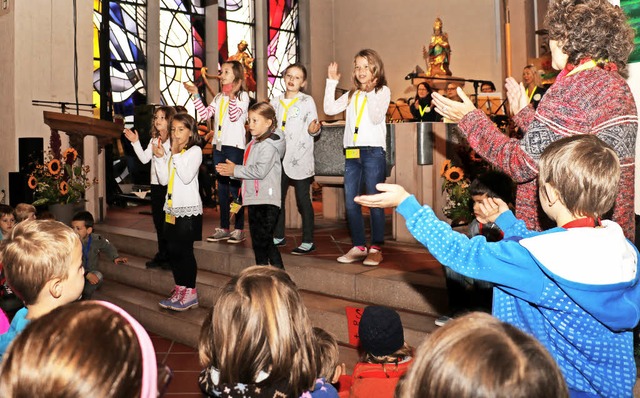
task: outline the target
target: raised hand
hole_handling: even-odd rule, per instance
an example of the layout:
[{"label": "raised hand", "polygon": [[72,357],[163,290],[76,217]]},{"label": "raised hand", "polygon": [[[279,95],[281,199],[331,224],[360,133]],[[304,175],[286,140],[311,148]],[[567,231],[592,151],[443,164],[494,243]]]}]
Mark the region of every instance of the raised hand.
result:
[{"label": "raised hand", "polygon": [[124,132],[125,136],[129,141],[133,143],[138,141],[139,139],[138,133],[134,130],[133,130],[126,128],[125,127]]},{"label": "raised hand", "polygon": [[355,197],[354,201],[362,205],[369,207],[385,208],[397,206],[410,195],[402,186],[395,184],[390,184],[380,183],[376,185],[376,189],[382,193],[369,195],[363,195]]},{"label": "raised hand", "polygon": [[235,163],[227,159],[224,163],[218,163],[216,166],[216,171],[220,174],[224,176],[233,176],[234,173]]},{"label": "raised hand", "polygon": [[485,224],[488,222],[495,222],[498,217],[503,213],[509,210],[508,205],[502,200],[498,198],[485,198],[482,202],[478,204],[479,214],[476,214],[476,218],[480,223]]},{"label": "raised hand", "polygon": [[529,99],[526,94],[526,91],[523,84],[518,82],[512,77],[508,77],[505,82],[505,86],[510,109],[512,115],[516,115],[518,113],[529,104]]},{"label": "raised hand", "polygon": [[338,64],[335,62],[331,62],[328,68],[328,78],[332,80],[339,80],[341,76],[341,75],[338,71]]},{"label": "raised hand", "polygon": [[152,147],[152,149],[154,156],[160,158],[164,157],[165,153],[165,152],[164,148],[162,144],[158,145],[156,145]]},{"label": "raised hand", "polygon": [[183,85],[188,92],[193,95],[199,94],[198,93],[198,88],[193,83],[189,82],[184,82]]},{"label": "raised hand", "polygon": [[459,86],[456,91],[463,102],[454,101],[434,92],[431,94],[433,99],[432,104],[436,106],[435,111],[445,118],[453,122],[458,122],[468,113],[476,109],[475,105],[471,101]]}]

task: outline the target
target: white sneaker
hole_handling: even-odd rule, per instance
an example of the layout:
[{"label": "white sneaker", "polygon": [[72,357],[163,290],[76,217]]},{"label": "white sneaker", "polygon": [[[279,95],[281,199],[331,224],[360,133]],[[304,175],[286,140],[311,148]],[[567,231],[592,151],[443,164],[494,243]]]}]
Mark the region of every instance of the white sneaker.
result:
[{"label": "white sneaker", "polygon": [[355,262],[362,261],[367,257],[368,252],[366,247],[362,250],[355,246],[354,246],[345,254],[337,259],[338,262],[343,263],[351,263]]},{"label": "white sneaker", "polygon": [[236,229],[230,233],[230,238],[229,236],[228,243],[234,244],[243,242],[246,238],[245,233],[241,230]]},{"label": "white sneaker", "polygon": [[435,325],[441,327],[445,325],[448,322],[452,320],[452,318],[448,316],[441,316],[434,321]]}]

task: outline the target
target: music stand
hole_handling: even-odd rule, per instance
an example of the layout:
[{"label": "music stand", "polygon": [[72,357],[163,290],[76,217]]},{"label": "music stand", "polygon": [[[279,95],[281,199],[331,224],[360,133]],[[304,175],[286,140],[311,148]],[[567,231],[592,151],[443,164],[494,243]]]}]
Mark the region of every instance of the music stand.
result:
[{"label": "music stand", "polygon": [[505,115],[504,109],[502,106],[503,102],[501,93],[494,92],[496,93],[483,93],[477,96],[477,108],[483,110],[484,113],[490,116],[493,115]]},{"label": "music stand", "polygon": [[414,119],[408,104],[397,104],[393,103],[389,105],[387,112],[387,119],[390,121],[409,121]]}]

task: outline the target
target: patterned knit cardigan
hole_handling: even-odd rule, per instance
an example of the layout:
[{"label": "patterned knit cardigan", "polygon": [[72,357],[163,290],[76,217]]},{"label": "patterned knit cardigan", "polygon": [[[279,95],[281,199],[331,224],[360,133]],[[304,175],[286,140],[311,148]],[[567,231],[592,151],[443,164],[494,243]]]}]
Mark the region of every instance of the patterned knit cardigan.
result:
[{"label": "patterned knit cardigan", "polygon": [[471,111],[460,121],[458,126],[466,136],[471,147],[483,157],[512,177],[517,184],[516,209],[518,218],[523,219],[529,229],[541,230],[541,216],[546,217],[538,204],[537,163],[544,149],[552,142],[563,137],[579,134],[595,134],[614,149],[621,161],[621,179],[612,219],[621,225],[626,237],[633,242],[635,233],[634,204],[635,146],[638,123],[637,111],[631,91],[624,79],[615,71],[595,67],[568,76],[567,68],[561,72],[556,81],[546,93],[535,112],[529,104],[514,117],[515,123],[526,133],[521,140],[511,139],[502,134],[488,117],[480,110]]}]

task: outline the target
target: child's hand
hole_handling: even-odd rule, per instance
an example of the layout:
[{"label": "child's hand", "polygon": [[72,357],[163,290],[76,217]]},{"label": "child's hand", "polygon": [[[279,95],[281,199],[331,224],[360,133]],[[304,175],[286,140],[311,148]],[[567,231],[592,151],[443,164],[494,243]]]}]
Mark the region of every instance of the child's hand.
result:
[{"label": "child's hand", "polygon": [[395,184],[390,184],[378,183],[375,188],[382,192],[378,194],[358,196],[353,200],[359,204],[369,207],[384,208],[397,206],[410,195],[402,186]]},{"label": "child's hand", "polygon": [[128,259],[125,257],[118,257],[114,259],[114,264],[124,264],[128,263]]},{"label": "child's hand", "polygon": [[138,141],[139,139],[138,133],[134,130],[133,130],[126,128],[125,127],[124,132],[125,136],[129,141],[133,143]]},{"label": "child's hand", "polygon": [[216,166],[216,170],[220,175],[227,176],[233,176],[234,174],[235,163],[227,159],[225,163],[218,163]]},{"label": "child's hand", "polygon": [[476,214],[476,217],[479,223],[485,224],[489,222],[495,222],[498,217],[503,213],[509,210],[508,205],[502,200],[498,198],[485,198],[482,202],[478,204],[479,212],[481,214]]},{"label": "child's hand", "polygon": [[88,280],[90,284],[95,285],[99,282],[99,277],[95,274],[91,272],[88,272],[86,276],[87,282]]},{"label": "child's hand", "polygon": [[323,124],[316,119],[315,119],[309,124],[308,128],[308,132],[311,134],[315,134],[321,129],[322,125]]},{"label": "child's hand", "polygon": [[188,92],[193,95],[197,95],[198,94],[198,90],[197,86],[190,82],[184,82],[183,85]]},{"label": "child's hand", "polygon": [[342,75],[338,73],[338,64],[335,62],[331,62],[328,68],[328,78],[332,80],[339,80],[341,76]]},{"label": "child's hand", "polygon": [[165,152],[164,148],[162,144],[154,146],[152,148],[154,156],[160,158],[164,157],[165,153]]}]

